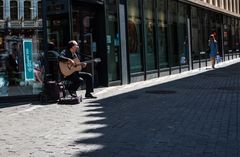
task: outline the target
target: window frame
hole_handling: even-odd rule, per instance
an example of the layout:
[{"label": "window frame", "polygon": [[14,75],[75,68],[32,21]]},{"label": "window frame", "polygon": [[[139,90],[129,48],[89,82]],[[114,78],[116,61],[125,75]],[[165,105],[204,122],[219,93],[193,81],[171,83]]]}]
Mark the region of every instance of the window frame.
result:
[{"label": "window frame", "polygon": [[24,20],[31,20],[32,18],[32,1],[26,0],[24,2]]},{"label": "window frame", "polygon": [[13,20],[18,20],[19,16],[18,7],[19,4],[17,0],[11,0],[10,3],[10,19]]}]

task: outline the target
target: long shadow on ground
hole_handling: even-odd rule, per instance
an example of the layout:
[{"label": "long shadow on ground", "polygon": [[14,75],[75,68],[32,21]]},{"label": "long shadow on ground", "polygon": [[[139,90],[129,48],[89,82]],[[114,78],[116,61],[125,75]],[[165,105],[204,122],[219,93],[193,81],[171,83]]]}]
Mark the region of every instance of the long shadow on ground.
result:
[{"label": "long shadow on ground", "polygon": [[89,106],[91,109],[85,111],[90,118],[95,118],[99,120],[88,121],[83,123],[94,127],[83,132],[79,132],[79,134],[86,134],[97,135],[84,139],[77,139],[72,143],[85,145],[86,149],[80,151],[74,156],[95,157],[163,157],[167,156],[172,157],[203,157],[207,156],[216,157],[223,156],[236,157],[240,155],[239,150],[239,118],[238,114],[240,110],[238,106],[239,102],[240,81],[239,76],[240,64],[236,64],[228,67],[214,70],[194,76],[151,87],[119,95],[93,102]]}]

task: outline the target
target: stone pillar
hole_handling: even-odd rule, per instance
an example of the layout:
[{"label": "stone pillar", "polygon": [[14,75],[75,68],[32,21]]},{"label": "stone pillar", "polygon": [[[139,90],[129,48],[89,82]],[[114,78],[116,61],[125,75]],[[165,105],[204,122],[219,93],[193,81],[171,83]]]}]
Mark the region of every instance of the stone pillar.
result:
[{"label": "stone pillar", "polygon": [[237,9],[236,13],[239,14],[240,13],[239,6],[239,0],[236,0],[236,9]]},{"label": "stone pillar", "polygon": [[212,6],[212,3],[213,5],[212,0],[209,0],[209,1]]},{"label": "stone pillar", "polygon": [[226,2],[226,10],[229,10],[229,0],[225,0]]},{"label": "stone pillar", "polygon": [[220,8],[224,9],[224,0],[220,0]]}]

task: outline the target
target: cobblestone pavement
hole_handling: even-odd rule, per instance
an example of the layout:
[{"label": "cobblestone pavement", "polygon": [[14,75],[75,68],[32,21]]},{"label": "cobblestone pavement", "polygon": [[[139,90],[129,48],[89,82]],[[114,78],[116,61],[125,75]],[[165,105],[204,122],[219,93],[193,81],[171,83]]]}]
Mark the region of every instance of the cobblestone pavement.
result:
[{"label": "cobblestone pavement", "polygon": [[97,100],[84,100],[80,104],[74,105],[68,105],[48,104],[50,105],[24,104],[0,108],[0,157],[115,157],[240,157],[240,114],[240,95],[240,64],[238,59],[217,65],[217,70],[201,69],[185,72],[179,75],[174,75],[127,85],[96,89]]}]

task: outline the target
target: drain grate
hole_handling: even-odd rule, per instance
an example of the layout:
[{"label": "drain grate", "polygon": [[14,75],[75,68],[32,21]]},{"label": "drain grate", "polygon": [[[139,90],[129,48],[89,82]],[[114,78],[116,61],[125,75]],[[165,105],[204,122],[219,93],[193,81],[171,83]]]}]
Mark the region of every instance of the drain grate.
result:
[{"label": "drain grate", "polygon": [[177,92],[173,90],[148,90],[150,91],[146,91],[146,93],[151,94],[174,94]]}]

